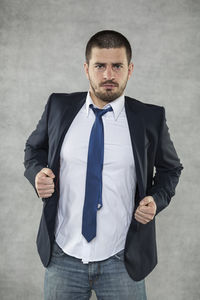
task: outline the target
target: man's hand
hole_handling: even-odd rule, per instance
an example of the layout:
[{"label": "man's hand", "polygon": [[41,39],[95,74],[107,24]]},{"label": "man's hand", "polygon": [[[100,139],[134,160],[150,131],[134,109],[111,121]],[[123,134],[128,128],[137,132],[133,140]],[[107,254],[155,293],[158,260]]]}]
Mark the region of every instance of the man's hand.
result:
[{"label": "man's hand", "polygon": [[157,207],[155,202],[152,196],[145,196],[140,202],[138,207],[135,212],[135,219],[139,222],[143,224],[147,224],[149,221],[153,220],[154,216],[155,216]]},{"label": "man's hand", "polygon": [[35,180],[35,186],[39,197],[43,198],[47,198],[51,196],[54,192],[54,185],[53,178],[55,178],[55,176],[51,169],[47,168],[44,168],[36,175]]}]

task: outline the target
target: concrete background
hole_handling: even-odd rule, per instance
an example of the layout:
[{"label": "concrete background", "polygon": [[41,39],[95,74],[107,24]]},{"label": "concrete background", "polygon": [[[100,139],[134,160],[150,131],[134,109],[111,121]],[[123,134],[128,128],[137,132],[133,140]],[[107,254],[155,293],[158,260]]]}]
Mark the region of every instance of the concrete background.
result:
[{"label": "concrete background", "polygon": [[0,43],[1,73],[0,128],[1,142],[0,155],[1,171],[0,248],[0,300],[18,299],[23,300],[38,300],[43,298],[43,281],[44,269],[37,254],[35,242],[42,206],[33,189],[23,175],[24,169],[23,165],[24,145],[27,138],[34,129],[40,118],[48,97],[53,92],[68,92],[88,90],[88,83],[83,71],[85,45],[91,35],[100,30],[107,29],[117,30],[127,36],[133,48],[133,59],[135,70],[126,90],[126,94],[144,102],[162,105],[166,108],[167,119],[171,135],[184,168],[177,192],[169,207],[157,216],[157,227],[158,265],[146,279],[148,300],[200,300],[200,258],[199,254],[200,244],[200,226],[199,175],[200,167],[199,142],[200,84],[199,52],[200,44],[200,0],[167,0],[104,1],[74,0],[51,1],[0,0]]}]

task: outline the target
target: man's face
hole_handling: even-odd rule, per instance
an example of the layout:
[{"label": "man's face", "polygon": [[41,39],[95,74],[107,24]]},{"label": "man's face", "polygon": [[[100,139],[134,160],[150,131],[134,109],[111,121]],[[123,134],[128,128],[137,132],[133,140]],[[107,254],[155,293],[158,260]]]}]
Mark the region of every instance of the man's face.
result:
[{"label": "man's face", "polygon": [[102,48],[95,47],[92,48],[91,57],[89,64],[85,63],[84,66],[87,78],[89,79],[90,85],[90,93],[97,98],[105,102],[110,102],[121,96],[126,86],[127,82],[131,75],[133,71],[133,62],[128,65],[125,47],[117,48]]}]

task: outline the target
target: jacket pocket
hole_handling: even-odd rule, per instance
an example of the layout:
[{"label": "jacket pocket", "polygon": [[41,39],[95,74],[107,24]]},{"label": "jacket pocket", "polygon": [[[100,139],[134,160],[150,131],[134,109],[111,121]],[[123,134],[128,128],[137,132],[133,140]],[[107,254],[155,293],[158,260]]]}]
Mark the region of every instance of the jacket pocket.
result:
[{"label": "jacket pocket", "polygon": [[65,255],[64,251],[60,248],[58,244],[54,241],[52,249],[52,256],[57,257],[61,257]]}]

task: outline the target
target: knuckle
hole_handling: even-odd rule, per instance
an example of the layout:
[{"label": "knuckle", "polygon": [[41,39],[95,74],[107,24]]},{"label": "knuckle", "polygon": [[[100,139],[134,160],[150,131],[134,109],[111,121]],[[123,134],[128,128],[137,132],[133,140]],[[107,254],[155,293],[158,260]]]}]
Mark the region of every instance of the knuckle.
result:
[{"label": "knuckle", "polygon": [[46,194],[42,197],[44,198],[48,198],[52,195],[49,194]]}]

